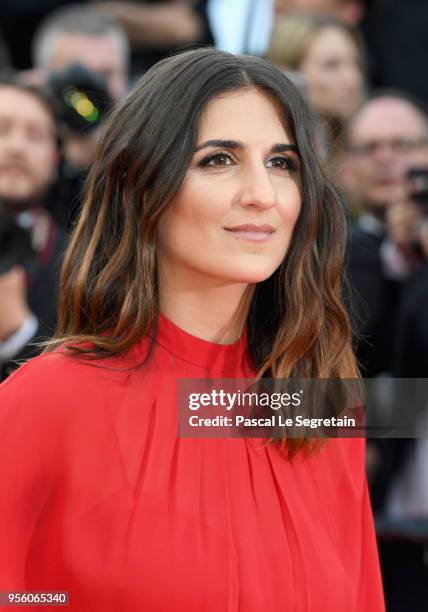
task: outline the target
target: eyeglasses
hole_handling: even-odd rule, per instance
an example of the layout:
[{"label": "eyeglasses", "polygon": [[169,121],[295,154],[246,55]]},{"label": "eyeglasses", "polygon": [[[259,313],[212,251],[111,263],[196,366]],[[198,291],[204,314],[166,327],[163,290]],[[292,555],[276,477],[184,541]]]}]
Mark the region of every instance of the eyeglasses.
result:
[{"label": "eyeglasses", "polygon": [[394,153],[399,155],[408,153],[415,150],[425,147],[428,147],[428,138],[422,139],[402,139],[380,140],[375,140],[364,143],[352,145],[348,146],[348,151],[352,154],[360,156],[372,156],[380,147],[387,147]]}]

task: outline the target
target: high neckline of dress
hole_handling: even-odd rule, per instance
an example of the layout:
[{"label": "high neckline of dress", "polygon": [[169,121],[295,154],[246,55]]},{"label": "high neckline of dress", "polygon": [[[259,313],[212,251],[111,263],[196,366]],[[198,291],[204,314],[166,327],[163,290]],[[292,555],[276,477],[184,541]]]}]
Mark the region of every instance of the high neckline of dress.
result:
[{"label": "high neckline of dress", "polygon": [[241,364],[246,354],[247,348],[247,330],[245,329],[239,339],[231,344],[222,344],[211,342],[193,335],[179,327],[175,324],[162,313],[159,313],[158,318],[157,343],[169,352],[175,355],[184,361],[201,367],[220,372],[230,370]]}]

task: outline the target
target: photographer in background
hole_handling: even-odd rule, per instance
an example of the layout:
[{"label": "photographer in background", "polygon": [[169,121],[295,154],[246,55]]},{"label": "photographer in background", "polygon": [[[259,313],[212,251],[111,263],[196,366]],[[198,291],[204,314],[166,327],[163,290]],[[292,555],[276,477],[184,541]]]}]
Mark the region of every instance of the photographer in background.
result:
[{"label": "photographer in background", "polygon": [[37,337],[51,335],[56,322],[56,295],[60,262],[65,246],[65,238],[43,206],[47,194],[56,177],[59,158],[59,153],[55,115],[48,101],[40,91],[10,78],[0,81],[0,374],[2,379],[9,373],[10,361],[32,355],[35,349],[27,345]]},{"label": "photographer in background", "polygon": [[[357,352],[363,376],[369,378],[381,376],[377,409],[397,409],[387,391],[395,388],[384,377],[428,377],[428,351],[428,299],[426,266],[428,206],[426,185],[419,185],[428,170],[428,122],[423,108],[406,95],[395,92],[381,92],[361,106],[351,119],[346,129],[345,158],[341,174],[343,183],[353,200],[358,200],[362,211],[355,227],[350,232],[348,256],[348,271],[353,297],[352,310],[354,326],[359,334]],[[428,603],[428,572],[424,558],[424,544],[416,538],[398,537],[399,529],[394,521],[412,521],[423,507],[427,513],[426,496],[427,480],[419,477],[428,470],[428,452],[413,440],[405,438],[367,439],[367,468],[373,509],[377,518],[386,520],[382,531],[378,531],[379,549],[387,608],[389,612],[426,611]]]},{"label": "photographer in background", "polygon": [[[106,94],[113,103],[117,101],[125,94],[128,83],[129,65],[129,46],[126,34],[118,23],[112,18],[87,5],[75,4],[58,9],[51,13],[40,25],[34,36],[33,43],[33,63],[39,79],[46,83],[51,75],[59,75],[74,65],[80,65],[96,78],[104,80]],[[64,155],[69,162],[78,168],[87,168],[92,162],[97,135],[95,131],[80,134],[69,131],[64,138]]]},{"label": "photographer in background", "polygon": [[405,283],[422,265],[423,257],[418,244],[418,233],[423,214],[423,206],[412,198],[408,188],[407,174],[411,168],[428,166],[428,123],[423,109],[405,95],[394,92],[380,92],[363,104],[346,125],[344,146],[345,156],[340,174],[344,188],[353,202],[357,201],[362,213],[350,234],[348,261],[348,270],[351,283],[356,295],[353,301],[355,325],[362,336],[358,345],[358,355],[364,377],[374,377],[383,373],[391,373],[393,368],[393,350],[396,337],[397,314]]},{"label": "photographer in background", "polygon": [[83,184],[92,161],[99,133],[99,125],[105,113],[125,94],[128,83],[129,63],[129,45],[125,32],[113,18],[86,4],[73,4],[58,9],[50,14],[40,23],[33,40],[33,56],[34,70],[23,73],[27,82],[50,85],[59,114],[59,126],[61,135],[63,159],[60,181],[47,206],[59,224],[67,231],[72,224],[80,208]]},{"label": "photographer in background", "polygon": [[93,4],[100,12],[113,17],[119,22],[126,32],[131,45],[132,79],[138,78],[152,66],[179,48],[214,44],[207,15],[207,0],[167,0],[99,1],[95,0]]},{"label": "photographer in background", "polygon": [[33,68],[44,74],[45,78],[47,73],[59,73],[73,64],[77,63],[86,67],[87,69],[105,79],[108,91],[115,102],[124,95],[128,85],[129,67],[129,43],[125,32],[115,19],[86,4],[71,4],[51,12],[40,24],[34,35],[32,47]]}]

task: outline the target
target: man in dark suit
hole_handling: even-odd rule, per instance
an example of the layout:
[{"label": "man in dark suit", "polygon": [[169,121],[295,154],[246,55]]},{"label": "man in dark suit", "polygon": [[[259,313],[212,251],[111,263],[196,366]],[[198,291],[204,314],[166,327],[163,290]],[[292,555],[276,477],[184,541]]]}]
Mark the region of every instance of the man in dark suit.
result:
[{"label": "man in dark suit", "polygon": [[[357,354],[364,377],[371,378],[396,373],[397,352],[403,351],[404,345],[401,340],[402,304],[407,302],[412,280],[424,264],[424,254],[421,248],[421,229],[424,225],[424,210],[410,195],[406,178],[408,170],[413,167],[428,167],[428,125],[424,110],[403,95],[388,93],[377,96],[365,103],[352,119],[347,130],[345,175],[348,189],[358,198],[363,212],[349,236],[347,269],[353,295],[351,315],[357,332]],[[380,537],[379,548],[388,610],[396,612],[411,609],[415,612],[426,609],[428,573],[423,560],[423,545],[406,539],[389,541]],[[416,475],[415,464],[408,464],[415,448],[414,440],[386,438],[367,440],[367,463],[373,509],[377,515],[393,519],[397,517],[398,498],[396,492],[401,490],[403,467],[411,475]],[[405,374],[401,371],[399,376],[418,377],[421,372],[407,368]],[[403,504],[400,519],[410,519]],[[427,315],[418,312],[419,323]]]},{"label": "man in dark suit", "polygon": [[347,129],[346,164],[347,188],[357,197],[363,212],[350,234],[348,256],[348,271],[351,284],[355,291],[353,302],[354,323],[361,336],[358,346],[358,355],[364,376],[371,377],[392,371],[393,346],[396,329],[396,317],[403,288],[406,282],[422,263],[422,258],[415,245],[418,240],[417,232],[423,214],[421,208],[409,198],[406,179],[408,169],[417,166],[428,167],[428,123],[423,111],[404,95],[386,93],[377,95],[365,103],[351,120]]},{"label": "man in dark suit", "polygon": [[[65,246],[65,237],[43,207],[43,201],[56,176],[59,156],[55,118],[47,100],[36,89],[22,85],[12,79],[0,83],[0,192],[2,227],[9,224],[15,228],[14,232],[21,232],[22,240],[27,238],[33,254],[22,261],[16,259],[0,249],[0,368],[3,379],[8,373],[11,360],[31,355],[28,344],[36,338],[51,335],[56,322],[56,298],[60,262]],[[7,242],[3,239],[2,246]]]}]

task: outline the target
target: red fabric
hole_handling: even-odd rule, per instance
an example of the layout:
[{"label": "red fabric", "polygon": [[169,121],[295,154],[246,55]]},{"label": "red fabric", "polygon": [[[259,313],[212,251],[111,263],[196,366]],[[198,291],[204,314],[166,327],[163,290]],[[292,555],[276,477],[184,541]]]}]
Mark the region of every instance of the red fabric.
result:
[{"label": "red fabric", "polygon": [[[364,471],[364,440],[334,439],[314,457],[291,464],[272,446],[265,447],[256,439],[177,439],[177,419],[175,390],[177,377],[249,377],[253,374],[246,360],[246,335],[233,345],[216,345],[188,335],[161,315],[158,344],[149,368],[123,373],[94,367],[65,357],[59,352],[42,355],[24,365],[0,386],[0,591],[69,591],[72,611],[102,612],[383,612],[384,606],[372,517]],[[104,363],[110,367],[130,367],[143,357],[147,342],[143,341],[125,356]]]}]

